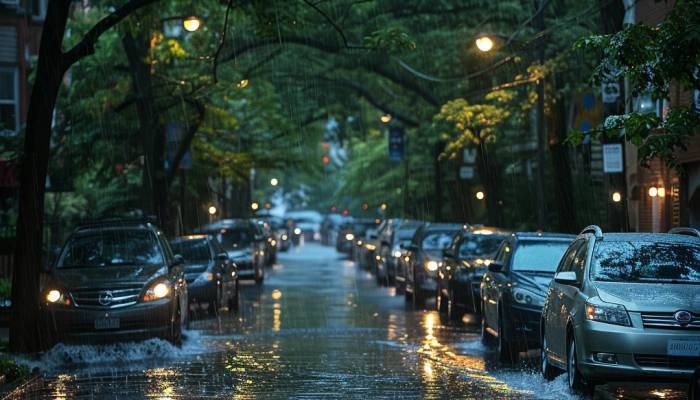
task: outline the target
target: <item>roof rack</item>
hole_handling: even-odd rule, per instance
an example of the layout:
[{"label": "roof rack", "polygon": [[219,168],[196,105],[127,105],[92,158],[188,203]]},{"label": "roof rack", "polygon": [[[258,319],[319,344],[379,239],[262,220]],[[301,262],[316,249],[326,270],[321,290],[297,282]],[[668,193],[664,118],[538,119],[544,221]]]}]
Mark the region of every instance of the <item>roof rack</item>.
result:
[{"label": "roof rack", "polygon": [[668,233],[670,234],[674,234],[691,236],[698,237],[700,238],[700,230],[694,228],[686,227],[675,227],[677,228],[672,228]]},{"label": "roof rack", "polygon": [[581,234],[593,233],[596,238],[602,238],[603,236],[603,232],[601,228],[599,226],[595,225],[590,225],[583,229],[580,233]]}]

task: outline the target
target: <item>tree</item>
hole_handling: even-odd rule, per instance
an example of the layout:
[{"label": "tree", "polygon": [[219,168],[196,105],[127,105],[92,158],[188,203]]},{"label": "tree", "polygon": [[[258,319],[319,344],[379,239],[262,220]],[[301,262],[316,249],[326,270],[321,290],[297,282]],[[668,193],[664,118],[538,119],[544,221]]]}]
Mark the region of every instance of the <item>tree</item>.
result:
[{"label": "tree", "polygon": [[43,28],[37,66],[37,72],[30,99],[25,136],[22,169],[20,179],[19,213],[17,227],[12,286],[13,310],[10,323],[10,349],[16,352],[30,352],[38,350],[42,347],[39,318],[39,275],[42,263],[43,219],[45,185],[48,165],[52,115],[63,76],[68,69],[80,59],[93,53],[96,42],[104,32],[118,23],[131,13],[156,0],[133,0],[129,1],[99,21],[83,38],[80,42],[66,52],[62,51],[63,38],[72,1],[66,0],[54,0],[49,3]]}]

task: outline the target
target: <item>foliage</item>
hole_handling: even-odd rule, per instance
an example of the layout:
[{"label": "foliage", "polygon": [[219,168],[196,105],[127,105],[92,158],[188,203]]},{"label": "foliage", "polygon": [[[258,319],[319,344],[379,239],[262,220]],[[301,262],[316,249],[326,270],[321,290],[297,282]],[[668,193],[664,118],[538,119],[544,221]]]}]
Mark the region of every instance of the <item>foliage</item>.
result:
[{"label": "foliage", "polygon": [[0,375],[5,376],[5,381],[9,383],[25,377],[29,375],[29,370],[27,366],[23,365],[17,364],[13,359],[6,356],[0,356]]},{"label": "foliage", "polygon": [[[574,48],[601,54],[602,60],[595,68],[592,78],[594,82],[614,81],[624,77],[628,79],[634,96],[650,95],[653,100],[670,100],[670,88],[673,83],[686,90],[700,89],[700,74],[697,69],[700,64],[700,0],[679,0],[664,21],[654,27],[642,24],[628,25],[621,31],[611,35],[594,35],[583,38],[575,43]],[[658,157],[671,166],[678,167],[676,156],[678,149],[684,149],[689,138],[697,132],[696,128],[700,123],[700,116],[688,109],[687,105],[674,105],[663,118],[648,112],[635,111],[625,115],[608,117],[603,126],[594,133],[599,137],[606,132],[611,135],[625,135],[626,139],[639,147],[640,162],[645,163]],[[573,132],[569,140],[574,143],[580,142],[581,135]]]}]

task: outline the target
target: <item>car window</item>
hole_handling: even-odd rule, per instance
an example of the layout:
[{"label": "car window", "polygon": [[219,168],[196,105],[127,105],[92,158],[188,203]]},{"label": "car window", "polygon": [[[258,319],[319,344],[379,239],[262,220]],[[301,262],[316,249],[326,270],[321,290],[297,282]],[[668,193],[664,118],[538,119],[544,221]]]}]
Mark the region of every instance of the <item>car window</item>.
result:
[{"label": "car window", "polygon": [[592,279],[600,281],[631,282],[686,283],[700,283],[700,245],[688,243],[669,243],[645,241],[616,241],[614,242],[598,242],[595,247],[591,267]]},{"label": "car window", "polygon": [[453,233],[446,231],[438,231],[436,232],[427,232],[425,236],[421,241],[421,248],[424,250],[440,250],[444,249],[448,247],[452,241],[452,237]]},{"label": "car window", "polygon": [[164,252],[165,259],[167,263],[171,263],[173,259],[174,255],[174,254],[170,245],[165,236],[162,232],[158,232],[158,239],[160,243],[163,254]]},{"label": "car window", "polygon": [[515,271],[544,272],[549,272],[554,273],[570,243],[566,241],[556,240],[546,241],[548,240],[520,240],[515,250],[511,264],[511,270]]},{"label": "car window", "polygon": [[460,258],[464,259],[485,258],[493,258],[500,245],[504,238],[504,236],[498,235],[464,234],[458,252]]},{"label": "car window", "polygon": [[576,274],[577,280],[579,283],[583,282],[583,278],[586,261],[588,250],[588,243],[586,240],[582,240],[578,247],[574,257],[572,265],[572,269]]},{"label": "car window", "polygon": [[228,229],[222,229],[216,236],[217,240],[225,249],[245,247],[250,245],[253,239],[253,231],[247,227],[236,227]]},{"label": "car window", "polygon": [[155,265],[164,263],[163,255],[158,240],[152,232],[144,230],[101,230],[93,233],[73,236],[67,243],[57,264],[57,268],[107,267],[112,266]]},{"label": "car window", "polygon": [[580,239],[570,245],[562,257],[558,265],[556,272],[565,272],[572,271],[577,252],[584,241]]},{"label": "car window", "polygon": [[172,247],[175,253],[182,255],[187,263],[199,263],[208,262],[211,258],[211,254],[209,245],[206,239],[196,239],[192,240],[186,240],[176,241],[172,243]]}]

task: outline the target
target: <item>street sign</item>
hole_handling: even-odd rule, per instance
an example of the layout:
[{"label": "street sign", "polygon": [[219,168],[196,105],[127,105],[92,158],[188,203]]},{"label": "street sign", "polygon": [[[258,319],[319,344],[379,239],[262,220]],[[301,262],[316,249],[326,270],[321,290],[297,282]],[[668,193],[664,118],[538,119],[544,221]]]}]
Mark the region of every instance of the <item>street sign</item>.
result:
[{"label": "street sign", "polygon": [[623,172],[624,167],[623,163],[622,148],[622,144],[618,143],[614,144],[603,144],[603,168],[605,173],[619,173]]},{"label": "street sign", "polygon": [[602,88],[602,99],[603,103],[616,103],[620,96],[620,84],[616,82],[605,82],[601,84]]},{"label": "street sign", "polygon": [[693,100],[694,110],[696,114],[700,115],[700,90],[697,89],[693,91]]},{"label": "street sign", "polygon": [[388,135],[389,159],[391,161],[403,161],[405,154],[405,132],[403,127],[398,126],[394,126],[389,128]]},{"label": "street sign", "polygon": [[470,166],[461,166],[459,172],[460,179],[467,180],[473,179],[474,177],[474,167]]},{"label": "street sign", "polygon": [[469,164],[474,164],[476,160],[476,149],[463,149],[463,162]]}]

